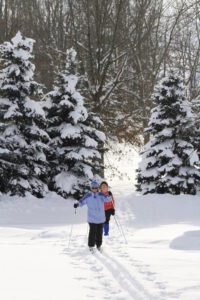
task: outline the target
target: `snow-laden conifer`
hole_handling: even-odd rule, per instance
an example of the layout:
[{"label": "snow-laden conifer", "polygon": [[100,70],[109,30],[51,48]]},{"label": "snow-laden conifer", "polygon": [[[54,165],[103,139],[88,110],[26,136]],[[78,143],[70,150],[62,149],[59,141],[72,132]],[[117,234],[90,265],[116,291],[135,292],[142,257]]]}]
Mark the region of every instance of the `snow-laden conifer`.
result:
[{"label": "snow-laden conifer", "polygon": [[152,111],[152,114],[146,131],[150,133],[151,137],[150,141],[146,144],[142,156],[142,160],[138,172],[138,181],[137,188],[144,193],[162,193],[181,194],[179,193],[196,194],[197,182],[199,179],[199,172],[193,165],[198,162],[198,157],[190,138],[193,128],[193,123],[194,117],[191,110],[190,104],[185,97],[185,91],[183,81],[179,75],[178,76],[174,70],[170,70],[167,75],[163,77],[155,89],[155,93],[153,99],[156,106]]},{"label": "snow-laden conifer", "polygon": [[44,107],[47,113],[48,124],[48,132],[51,138],[50,146],[52,150],[49,159],[51,169],[50,176],[51,179],[49,185],[50,189],[65,197],[71,196],[75,198],[79,198],[87,191],[90,180],[98,173],[101,166],[100,162],[101,158],[101,154],[99,148],[99,144],[105,140],[105,136],[100,130],[96,129],[95,124],[99,124],[99,120],[94,114],[88,114],[87,110],[84,105],[84,100],[78,90],[79,77],[76,72],[76,53],[74,49],[68,49],[65,67],[63,71],[57,74],[53,91],[47,94],[45,100]]},{"label": "snow-laden conifer", "polygon": [[194,131],[192,136],[190,137],[193,139],[193,143],[195,148],[200,156],[200,99],[198,98],[197,98],[192,101],[192,106],[194,117]]},{"label": "snow-laden conifer", "polygon": [[40,85],[33,80],[35,66],[30,60],[32,57],[32,52],[34,40],[29,38],[23,38],[19,31],[10,42],[6,42],[1,45],[1,55],[3,62],[3,68],[0,76],[1,80],[0,89],[0,192],[6,193],[24,195],[27,190],[38,197],[43,196],[47,188],[46,184],[47,178],[47,164],[45,152],[47,146],[45,145],[49,139],[48,135],[45,131],[45,115],[43,110],[39,104],[34,99],[41,89]]}]

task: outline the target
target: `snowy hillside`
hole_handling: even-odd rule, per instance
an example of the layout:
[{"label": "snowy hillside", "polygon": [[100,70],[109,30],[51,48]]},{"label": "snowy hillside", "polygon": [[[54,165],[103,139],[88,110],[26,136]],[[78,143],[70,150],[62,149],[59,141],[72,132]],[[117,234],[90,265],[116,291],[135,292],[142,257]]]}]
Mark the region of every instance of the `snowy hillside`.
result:
[{"label": "snowy hillside", "polygon": [[104,238],[103,253],[90,254],[87,248],[88,227],[86,221],[86,208],[79,208],[75,214],[71,201],[63,200],[54,194],[43,200],[32,197],[24,199],[2,198],[0,205],[0,241],[1,247],[0,254],[0,280],[1,284],[0,299],[7,300],[51,300],[108,299],[117,300],[122,299],[167,300],[171,299],[190,300],[200,300],[200,281],[199,277],[200,255],[200,202],[198,196],[175,196],[167,195],[139,196],[121,185],[120,189],[113,189],[116,201],[116,220],[122,227],[128,243],[127,245],[114,219],[112,217],[110,237]]}]

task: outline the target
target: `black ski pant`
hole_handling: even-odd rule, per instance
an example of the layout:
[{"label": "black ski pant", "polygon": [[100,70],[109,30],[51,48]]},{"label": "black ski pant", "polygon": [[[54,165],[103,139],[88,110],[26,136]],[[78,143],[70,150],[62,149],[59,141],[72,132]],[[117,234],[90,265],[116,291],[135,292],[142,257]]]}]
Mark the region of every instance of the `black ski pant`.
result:
[{"label": "black ski pant", "polygon": [[101,224],[89,223],[89,227],[90,227],[89,231],[88,244],[89,247],[94,247],[96,245],[98,247],[100,247],[102,244],[103,228],[103,224]]},{"label": "black ski pant", "polygon": [[113,212],[113,209],[107,209],[109,210],[105,210],[105,215],[106,219],[105,223],[108,224],[109,224],[110,218]]}]

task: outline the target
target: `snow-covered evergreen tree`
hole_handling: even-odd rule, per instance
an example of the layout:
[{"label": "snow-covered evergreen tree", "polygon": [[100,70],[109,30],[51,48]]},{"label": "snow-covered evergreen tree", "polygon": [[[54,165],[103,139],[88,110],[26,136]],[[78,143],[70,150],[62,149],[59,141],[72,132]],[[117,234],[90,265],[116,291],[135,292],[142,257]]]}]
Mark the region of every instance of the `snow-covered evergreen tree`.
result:
[{"label": "snow-covered evergreen tree", "polygon": [[192,100],[192,106],[194,117],[194,131],[192,137],[194,146],[197,151],[200,157],[200,100],[199,98]]},{"label": "snow-covered evergreen tree", "polygon": [[12,40],[1,45],[1,55],[3,62],[3,68],[0,76],[1,80],[0,91],[0,191],[4,193],[23,195],[28,191],[38,197],[42,197],[47,189],[47,168],[48,166],[45,153],[47,148],[46,144],[50,140],[45,130],[46,121],[44,112],[39,103],[32,98],[40,92],[41,86],[33,80],[35,66],[31,62],[34,40],[27,38],[23,38],[19,31]]},{"label": "snow-covered evergreen tree", "polygon": [[105,141],[105,135],[99,130],[95,128],[95,124],[100,123],[99,119],[92,114],[88,114],[84,104],[83,98],[79,92],[77,86],[79,78],[76,72],[76,53],[74,49],[68,49],[67,54],[66,64],[63,71],[57,75],[53,91],[48,94],[45,99],[44,108],[47,112],[48,126],[48,132],[51,138],[50,146],[52,150],[49,160],[51,169],[50,176],[51,179],[48,187],[64,197],[71,196],[78,199],[87,191],[90,180],[97,174],[102,166],[100,162],[101,156],[99,149],[99,144]]},{"label": "snow-covered evergreen tree", "polygon": [[199,179],[199,171],[194,167],[194,163],[198,163],[198,156],[190,139],[190,135],[193,129],[193,116],[189,102],[185,98],[184,84],[180,76],[173,70],[170,70],[167,75],[163,77],[155,89],[155,93],[153,99],[156,106],[152,111],[152,114],[146,131],[150,133],[151,137],[150,141],[146,145],[142,155],[142,160],[138,172],[138,178],[137,188],[145,194],[150,193],[165,193],[178,194],[182,193],[191,194],[196,194],[197,182]]}]

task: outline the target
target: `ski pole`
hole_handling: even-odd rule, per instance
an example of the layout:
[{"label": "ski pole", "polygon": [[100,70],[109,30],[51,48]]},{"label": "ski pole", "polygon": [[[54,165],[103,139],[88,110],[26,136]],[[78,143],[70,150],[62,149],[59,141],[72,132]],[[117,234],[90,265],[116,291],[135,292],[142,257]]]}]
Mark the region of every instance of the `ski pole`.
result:
[{"label": "ski pole", "polygon": [[[86,241],[88,238],[89,228],[89,224],[87,223],[86,236]],[[84,238],[84,242],[85,244],[85,240]]]},{"label": "ski pole", "polygon": [[124,239],[126,243],[127,245],[128,243],[123,230],[121,224],[120,225],[119,220],[118,222],[115,216],[114,217],[115,221],[120,232],[124,238]]},{"label": "ski pole", "polygon": [[[124,232],[120,223],[119,220],[117,221],[115,214],[114,217],[116,223],[119,230],[123,236],[126,243],[128,244],[127,240],[125,236]],[[112,196],[111,194],[112,200],[111,201],[114,208],[115,208],[115,206],[114,201]]]},{"label": "ski pole", "polygon": [[73,228],[73,224],[71,224],[71,228],[69,238],[68,245],[68,249],[70,247],[70,243],[71,241]]},{"label": "ski pole", "polygon": [[[116,217],[114,214],[114,218],[118,228],[120,232],[123,236],[126,243],[128,244],[128,243],[123,230],[122,227],[122,226],[119,221],[120,220],[117,221]],[[111,201],[114,208],[115,210],[115,206],[112,194],[111,195]]]}]

